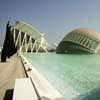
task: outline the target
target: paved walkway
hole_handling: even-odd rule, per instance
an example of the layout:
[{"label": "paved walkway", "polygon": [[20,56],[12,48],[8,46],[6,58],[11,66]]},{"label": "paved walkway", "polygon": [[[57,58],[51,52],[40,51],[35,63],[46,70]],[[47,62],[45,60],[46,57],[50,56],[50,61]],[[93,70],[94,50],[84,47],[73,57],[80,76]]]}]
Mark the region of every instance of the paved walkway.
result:
[{"label": "paved walkway", "polygon": [[8,58],[6,63],[1,63],[0,61],[0,100],[4,100],[4,96],[7,90],[12,89],[14,88],[15,80],[16,78],[20,78],[25,77],[25,74],[23,66],[21,62],[20,56],[19,58],[16,54],[13,56],[9,59]]}]

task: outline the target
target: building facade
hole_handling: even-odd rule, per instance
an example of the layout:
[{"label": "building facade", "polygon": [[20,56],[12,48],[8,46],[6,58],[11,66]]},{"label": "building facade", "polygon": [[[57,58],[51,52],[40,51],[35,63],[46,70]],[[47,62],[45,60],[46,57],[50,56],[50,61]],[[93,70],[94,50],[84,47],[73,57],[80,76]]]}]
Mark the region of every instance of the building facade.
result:
[{"label": "building facade", "polygon": [[76,29],[72,31],[63,38],[63,39],[59,44],[56,51],[58,53],[87,53],[96,54],[100,54],[100,33],[97,32],[91,29],[81,28],[77,29]]}]

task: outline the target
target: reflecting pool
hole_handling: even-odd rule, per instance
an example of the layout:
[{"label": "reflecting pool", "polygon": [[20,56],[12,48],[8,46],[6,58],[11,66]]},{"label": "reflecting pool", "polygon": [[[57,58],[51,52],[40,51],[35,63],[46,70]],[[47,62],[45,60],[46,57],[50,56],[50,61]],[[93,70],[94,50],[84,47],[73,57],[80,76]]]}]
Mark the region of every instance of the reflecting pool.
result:
[{"label": "reflecting pool", "polygon": [[100,100],[100,65],[100,56],[98,55],[77,55],[65,54],[47,53],[37,53],[39,54],[32,53],[28,53],[26,54],[22,54],[33,64],[31,65],[35,66],[38,71],[51,83],[53,87],[57,90],[64,96],[65,100]]}]

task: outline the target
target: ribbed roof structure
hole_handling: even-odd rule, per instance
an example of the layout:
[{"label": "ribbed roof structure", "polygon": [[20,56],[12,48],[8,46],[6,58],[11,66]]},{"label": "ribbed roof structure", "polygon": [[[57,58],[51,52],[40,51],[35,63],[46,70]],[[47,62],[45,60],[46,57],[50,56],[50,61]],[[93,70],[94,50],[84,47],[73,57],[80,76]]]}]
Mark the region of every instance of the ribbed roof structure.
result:
[{"label": "ribbed roof structure", "polygon": [[77,33],[83,34],[90,37],[95,39],[100,40],[100,33],[95,31],[95,30],[87,28],[79,28],[77,29],[76,29],[70,32],[69,34],[72,33],[79,32]]},{"label": "ribbed roof structure", "polygon": [[41,33],[35,28],[29,24],[26,23],[21,21],[17,21],[15,27],[16,29],[20,30],[20,31],[25,33],[29,35],[30,36],[31,36],[35,39],[37,39],[41,37]]},{"label": "ribbed roof structure", "polygon": [[59,44],[57,48],[57,52],[61,53],[70,52],[70,53],[72,52],[76,53],[75,52],[79,53],[77,52],[81,52],[83,51],[89,53],[100,53],[100,33],[95,31],[96,30],[85,28],[79,28],[74,30],[70,32],[69,31],[69,35],[68,33]]}]

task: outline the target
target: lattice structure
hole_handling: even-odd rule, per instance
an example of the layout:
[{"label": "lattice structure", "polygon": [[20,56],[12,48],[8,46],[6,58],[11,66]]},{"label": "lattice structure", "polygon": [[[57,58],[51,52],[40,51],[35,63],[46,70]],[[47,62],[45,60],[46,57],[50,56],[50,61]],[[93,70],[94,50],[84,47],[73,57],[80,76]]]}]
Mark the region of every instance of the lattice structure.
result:
[{"label": "lattice structure", "polygon": [[20,52],[37,52],[35,53],[42,52],[47,52],[47,43],[43,35],[44,34],[42,34],[39,32],[34,28],[28,24],[27,24],[23,22],[17,22],[16,25],[11,28],[11,30],[14,40],[15,45],[17,48],[19,53]]}]

